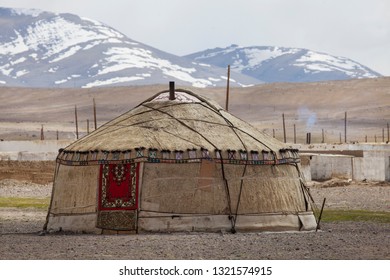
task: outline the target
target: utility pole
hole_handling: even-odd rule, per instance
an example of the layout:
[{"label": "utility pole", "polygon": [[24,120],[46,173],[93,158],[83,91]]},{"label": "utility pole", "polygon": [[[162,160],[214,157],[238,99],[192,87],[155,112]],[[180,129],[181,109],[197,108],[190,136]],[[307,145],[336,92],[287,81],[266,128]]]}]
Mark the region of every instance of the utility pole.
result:
[{"label": "utility pole", "polygon": [[344,122],[345,130],[344,128],[345,132],[344,130],[345,134],[345,140],[344,138],[345,141],[343,142],[347,143],[347,112],[345,112],[345,118]]},{"label": "utility pole", "polygon": [[93,99],[93,108],[94,120],[94,124],[95,130],[97,129],[97,125],[96,110],[96,105],[94,97]]},{"label": "utility pole", "polygon": [[227,84],[226,95],[226,99],[225,110],[228,111],[229,103],[229,96],[230,80],[230,65],[228,65],[227,76]]},{"label": "utility pole", "polygon": [[296,144],[296,124],[294,124],[294,144]]},{"label": "utility pole", "polygon": [[44,140],[44,134],[43,127],[43,123],[41,126],[41,140]]},{"label": "utility pole", "polygon": [[385,142],[385,130],[386,129],[382,128],[382,142]]},{"label": "utility pole", "polygon": [[286,134],[285,121],[285,117],[283,112],[282,116],[283,122],[283,131],[284,139],[284,143],[286,143]]},{"label": "utility pole", "polygon": [[76,139],[79,139],[78,126],[77,110],[77,105],[75,105],[75,119],[76,133]]},{"label": "utility pole", "polygon": [[175,83],[174,81],[170,81],[169,84],[169,100],[174,100],[176,99],[175,94]]}]

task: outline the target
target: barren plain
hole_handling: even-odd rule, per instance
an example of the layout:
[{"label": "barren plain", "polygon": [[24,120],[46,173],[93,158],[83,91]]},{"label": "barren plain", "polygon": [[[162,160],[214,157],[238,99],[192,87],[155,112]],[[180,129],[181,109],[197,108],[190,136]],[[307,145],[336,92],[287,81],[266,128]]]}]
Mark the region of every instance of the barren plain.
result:
[{"label": "barren plain", "polygon": [[[387,124],[390,120],[390,77],[383,78],[340,81],[332,81],[313,83],[280,83],[266,84],[245,88],[230,88],[229,112],[254,125],[270,135],[274,134],[279,140],[283,140],[282,114],[285,115],[287,142],[293,142],[294,126],[295,124],[297,142],[301,143],[305,140],[307,132],[312,132],[312,142],[321,142],[323,129],[326,143],[339,143],[341,134],[344,141],[344,130],[345,112],[347,112],[348,136],[347,141],[356,142],[365,142],[366,138],[368,142],[387,140]],[[87,133],[87,121],[91,132],[93,128],[93,98],[96,102],[97,120],[98,126],[110,120],[131,109],[146,99],[163,90],[169,89],[167,85],[149,86],[76,89],[64,89],[14,88],[0,87],[0,139],[9,140],[33,140],[40,139],[40,131],[43,124],[45,139],[56,139],[58,130],[59,139],[75,139],[75,107],[77,105],[79,134]],[[226,88],[186,88],[196,93],[217,101],[221,106],[225,107]],[[175,86],[180,89],[180,83]]]}]

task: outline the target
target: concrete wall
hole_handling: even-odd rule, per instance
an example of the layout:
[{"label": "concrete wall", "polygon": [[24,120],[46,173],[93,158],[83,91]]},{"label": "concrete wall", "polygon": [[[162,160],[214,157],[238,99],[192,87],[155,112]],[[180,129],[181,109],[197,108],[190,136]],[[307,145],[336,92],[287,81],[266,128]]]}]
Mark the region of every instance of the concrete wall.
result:
[{"label": "concrete wall", "polygon": [[390,151],[390,144],[380,143],[359,143],[353,144],[349,143],[343,144],[329,144],[323,143],[325,144],[292,144],[291,147],[298,149],[302,151],[308,152],[312,150],[329,151],[353,151],[360,150],[365,151],[378,150],[383,151],[387,150]]},{"label": "concrete wall", "polygon": [[353,157],[349,156],[331,155],[313,155],[310,162],[311,174],[312,180],[327,180],[333,178],[337,178],[352,179],[352,167]]},{"label": "concrete wall", "polygon": [[364,151],[364,160],[363,164],[364,168],[364,175],[367,180],[390,181],[390,164],[389,159],[390,155],[390,151]]},{"label": "concrete wall", "polygon": [[[322,154],[310,154],[310,166],[305,166],[305,169],[310,168],[311,180],[328,180],[334,178],[339,178],[356,180],[383,181],[390,181],[390,151],[369,150],[367,151],[363,151],[363,157],[355,157],[342,155]],[[309,156],[309,154],[302,154],[306,157]]]},{"label": "concrete wall", "polygon": [[386,178],[386,181],[390,181],[390,152],[388,155],[387,153],[385,160],[385,164],[387,167],[386,176],[385,174]]},{"label": "concrete wall", "polygon": [[351,179],[358,181],[362,181],[362,180],[366,179],[365,174],[364,162],[364,158],[358,158],[354,157],[353,160],[352,165],[353,163],[353,176]]},{"label": "concrete wall", "polygon": [[348,179],[359,180],[384,181],[390,181],[390,144],[380,143],[363,143],[329,144],[312,144],[308,145],[302,144],[294,144],[290,146],[300,150],[301,158],[309,156],[310,160],[309,166],[303,167],[305,174],[310,170],[312,180],[327,180],[336,177]]}]

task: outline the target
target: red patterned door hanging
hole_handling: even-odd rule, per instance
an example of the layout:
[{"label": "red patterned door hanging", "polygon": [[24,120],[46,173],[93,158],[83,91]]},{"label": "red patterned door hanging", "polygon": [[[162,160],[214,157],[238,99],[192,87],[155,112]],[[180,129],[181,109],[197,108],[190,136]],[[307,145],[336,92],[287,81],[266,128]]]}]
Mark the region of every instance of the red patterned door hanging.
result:
[{"label": "red patterned door hanging", "polygon": [[136,210],[138,206],[138,185],[139,163],[131,163],[129,164],[104,164],[100,166],[99,198],[98,207],[99,211],[126,210]]}]

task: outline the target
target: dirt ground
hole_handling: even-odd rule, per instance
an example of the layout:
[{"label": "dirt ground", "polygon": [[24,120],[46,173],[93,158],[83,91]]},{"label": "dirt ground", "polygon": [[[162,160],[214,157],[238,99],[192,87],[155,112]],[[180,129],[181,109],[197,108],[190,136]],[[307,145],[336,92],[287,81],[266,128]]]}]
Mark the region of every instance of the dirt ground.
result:
[{"label": "dirt ground", "polygon": [[[145,234],[133,235],[99,235],[62,233],[42,234],[42,230],[46,216],[46,210],[11,208],[0,207],[0,259],[48,259],[187,259],[268,259],[285,260],[296,259],[300,260],[311,259],[325,260],[330,259],[364,259],[369,260],[390,259],[390,224],[371,222],[322,222],[319,232],[271,232],[247,233],[239,232],[235,234],[222,232],[214,233]],[[326,209],[354,209],[390,212],[390,183],[381,183],[345,182],[341,180],[333,180],[328,182],[318,183],[311,182],[310,187],[313,198],[319,206],[325,196],[327,200]],[[31,197],[46,198],[50,196],[52,184],[41,179],[40,183],[13,179],[0,179],[0,197]]]},{"label": "dirt ground", "polygon": [[18,161],[4,160],[0,160],[0,180],[7,179],[13,179],[19,181],[28,183],[30,182],[38,184],[47,184],[53,181],[53,177],[55,166],[55,161]]}]

